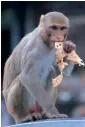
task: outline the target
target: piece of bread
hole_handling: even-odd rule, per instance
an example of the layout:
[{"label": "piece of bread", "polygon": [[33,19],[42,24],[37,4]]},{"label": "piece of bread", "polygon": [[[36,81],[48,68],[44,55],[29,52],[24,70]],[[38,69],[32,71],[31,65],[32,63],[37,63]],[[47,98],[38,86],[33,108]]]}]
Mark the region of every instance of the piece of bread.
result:
[{"label": "piece of bread", "polygon": [[61,74],[55,78],[53,79],[52,80],[53,87],[54,87],[58,86],[61,82],[63,78],[63,75],[62,70],[65,69],[63,68],[69,64],[65,62],[63,60],[64,56],[65,58],[66,56],[67,60],[71,60],[73,64],[79,64],[80,67],[81,65],[85,66],[85,64],[81,58],[77,55],[75,50],[74,50],[70,53],[66,53],[63,48],[63,43],[61,42],[57,42],[55,43],[56,55],[56,61],[61,72]]}]

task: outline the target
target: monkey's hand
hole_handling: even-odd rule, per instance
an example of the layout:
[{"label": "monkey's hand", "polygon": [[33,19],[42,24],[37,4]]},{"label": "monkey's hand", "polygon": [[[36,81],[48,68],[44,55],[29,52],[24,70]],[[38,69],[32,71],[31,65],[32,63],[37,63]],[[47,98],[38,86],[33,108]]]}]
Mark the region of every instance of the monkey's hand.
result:
[{"label": "monkey's hand", "polygon": [[68,41],[64,42],[64,50],[66,53],[70,53],[71,51],[76,49],[76,45],[72,42],[71,41]]}]

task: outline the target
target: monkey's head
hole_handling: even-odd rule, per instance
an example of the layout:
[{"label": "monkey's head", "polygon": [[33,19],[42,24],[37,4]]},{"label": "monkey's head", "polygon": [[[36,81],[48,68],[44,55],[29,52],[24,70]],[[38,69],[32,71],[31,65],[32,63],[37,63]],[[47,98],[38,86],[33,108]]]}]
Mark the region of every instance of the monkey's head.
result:
[{"label": "monkey's head", "polygon": [[54,45],[53,43],[58,42],[64,42],[66,40],[68,32],[69,26],[69,20],[66,16],[59,12],[52,12],[48,13],[46,15],[42,15],[40,19],[40,34],[42,38],[45,42],[49,43],[50,46],[51,44]]}]

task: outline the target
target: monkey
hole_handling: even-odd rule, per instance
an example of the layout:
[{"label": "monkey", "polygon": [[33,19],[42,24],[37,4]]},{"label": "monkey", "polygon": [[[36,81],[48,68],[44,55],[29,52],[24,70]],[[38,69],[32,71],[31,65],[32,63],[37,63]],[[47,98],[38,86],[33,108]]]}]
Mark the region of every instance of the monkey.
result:
[{"label": "monkey", "polygon": [[61,82],[63,78],[63,72],[62,72],[65,67],[65,66],[69,65],[67,63],[63,61],[63,60],[65,56],[67,60],[71,60],[73,64],[79,64],[80,67],[81,65],[85,66],[85,64],[82,59],[78,56],[75,50],[73,50],[69,53],[66,53],[63,48],[63,43],[61,42],[57,42],[55,43],[56,55],[56,61],[61,72],[61,74],[52,80],[53,86],[54,87],[58,86]]},{"label": "monkey", "polygon": [[[21,123],[34,120],[38,120],[44,118],[57,118],[68,117],[64,114],[60,114],[57,109],[54,103],[53,102],[52,92],[51,91],[53,90],[52,85],[52,79],[55,75],[54,74],[54,70],[55,72],[57,77],[60,73],[60,71],[56,62],[55,43],[56,42],[63,42],[64,44],[64,48],[65,52],[71,52],[75,47],[74,43],[65,43],[67,38],[69,26],[69,19],[63,14],[59,12],[50,12],[40,17],[40,21],[38,27],[34,29],[31,33],[29,33],[22,38],[20,42],[14,49],[10,56],[7,60],[5,64],[4,70],[3,87],[3,94],[5,101],[7,110],[10,115],[15,119],[16,123]],[[69,62],[63,73],[66,74],[71,73],[73,65],[71,62]],[[70,68],[70,72],[68,72],[69,67]]]}]

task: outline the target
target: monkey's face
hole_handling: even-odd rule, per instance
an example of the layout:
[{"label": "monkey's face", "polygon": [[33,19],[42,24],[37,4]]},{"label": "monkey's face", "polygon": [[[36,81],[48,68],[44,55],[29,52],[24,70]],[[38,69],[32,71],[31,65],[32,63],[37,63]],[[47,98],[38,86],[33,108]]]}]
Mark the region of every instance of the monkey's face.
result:
[{"label": "monkey's face", "polygon": [[49,26],[48,25],[47,31],[47,35],[50,42],[51,43],[60,42],[64,42],[66,39],[68,31],[68,28],[64,25],[57,24],[53,24]]}]

